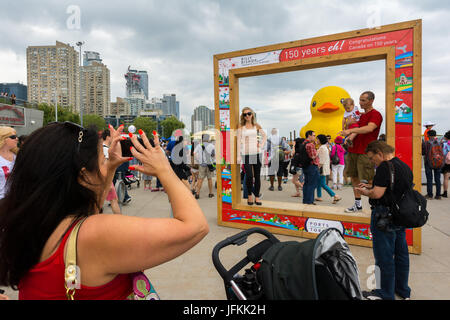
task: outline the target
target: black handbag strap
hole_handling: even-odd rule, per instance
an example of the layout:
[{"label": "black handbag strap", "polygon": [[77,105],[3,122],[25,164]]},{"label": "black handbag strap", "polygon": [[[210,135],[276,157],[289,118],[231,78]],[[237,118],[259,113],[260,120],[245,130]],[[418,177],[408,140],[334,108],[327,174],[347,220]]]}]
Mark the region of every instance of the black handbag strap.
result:
[{"label": "black handbag strap", "polygon": [[395,200],[394,193],[394,187],[395,171],[393,163],[389,160],[387,160],[388,167],[390,174],[390,190],[389,194],[390,202],[391,206],[389,207],[398,209],[398,205]]}]

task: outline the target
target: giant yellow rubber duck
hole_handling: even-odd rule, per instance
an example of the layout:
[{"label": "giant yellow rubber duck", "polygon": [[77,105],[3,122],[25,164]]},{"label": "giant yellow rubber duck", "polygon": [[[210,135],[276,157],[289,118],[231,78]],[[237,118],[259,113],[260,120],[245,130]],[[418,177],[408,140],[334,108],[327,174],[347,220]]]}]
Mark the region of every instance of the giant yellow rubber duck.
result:
[{"label": "giant yellow rubber duck", "polygon": [[306,131],[313,130],[317,135],[321,134],[330,135],[333,142],[334,139],[342,129],[342,121],[345,110],[343,106],[343,100],[350,97],[349,93],[341,87],[335,86],[328,86],[323,88],[322,88],[315,93],[311,101],[310,110],[312,118],[300,131],[300,136],[304,138]]}]

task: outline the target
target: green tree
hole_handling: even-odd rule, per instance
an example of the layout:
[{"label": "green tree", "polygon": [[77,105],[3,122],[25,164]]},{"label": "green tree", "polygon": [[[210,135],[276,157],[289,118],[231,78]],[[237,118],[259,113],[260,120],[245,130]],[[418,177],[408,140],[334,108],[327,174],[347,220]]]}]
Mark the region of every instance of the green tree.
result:
[{"label": "green tree", "polygon": [[142,129],[145,133],[147,137],[151,137],[152,135],[152,131],[157,129],[157,122],[153,121],[151,118],[147,117],[137,117],[133,122],[133,124],[136,128],[137,130]]},{"label": "green tree", "polygon": [[[80,118],[78,113],[74,113],[70,111],[70,108],[62,107],[63,106],[58,106],[58,121],[62,122],[64,121],[68,121],[80,124]],[[42,111],[44,112],[43,119],[43,124],[44,126],[48,124],[49,122],[53,122],[56,120],[55,113],[55,106],[44,103],[38,104],[37,109]]]},{"label": "green tree", "polygon": [[106,129],[106,124],[105,120],[101,116],[93,114],[85,114],[87,115],[83,115],[83,127],[87,128],[91,126],[94,126],[96,129],[96,131],[101,131],[105,129]]},{"label": "green tree", "polygon": [[176,117],[172,116],[171,116],[162,121],[161,122],[161,126],[163,130],[162,135],[166,138],[170,137],[175,130],[178,129],[183,129],[185,128],[185,124],[177,119]]},{"label": "green tree", "polygon": [[55,121],[55,118],[54,107],[51,106],[45,103],[42,103],[38,104],[38,110],[39,110],[43,111],[44,115],[43,116],[43,124],[44,126],[48,124],[50,122]]}]

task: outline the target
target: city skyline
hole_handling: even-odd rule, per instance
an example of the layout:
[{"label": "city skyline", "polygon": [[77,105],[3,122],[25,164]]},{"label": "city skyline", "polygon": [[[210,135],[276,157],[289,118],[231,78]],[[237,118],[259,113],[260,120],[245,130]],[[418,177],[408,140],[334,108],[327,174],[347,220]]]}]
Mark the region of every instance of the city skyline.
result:
[{"label": "city skyline", "polygon": [[[180,118],[188,127],[194,107],[202,105],[214,108],[212,55],[216,54],[320,36],[416,19],[423,20],[422,109],[422,122],[435,120],[438,134],[448,130],[446,125],[450,120],[450,114],[447,110],[450,93],[446,89],[450,82],[450,76],[442,71],[450,68],[449,52],[446,48],[449,32],[444,24],[450,16],[449,4],[440,2],[402,1],[361,3],[357,1],[305,1],[301,3],[289,1],[278,4],[268,1],[261,1],[256,4],[230,0],[226,3],[200,0],[189,4],[180,1],[119,3],[113,7],[98,3],[83,1],[74,6],[43,1],[38,3],[26,1],[19,3],[9,2],[1,14],[5,32],[0,55],[1,82],[26,82],[26,46],[54,43],[55,39],[75,46],[76,41],[84,41],[83,51],[99,52],[104,62],[111,71],[111,97],[124,97],[123,71],[130,65],[138,70],[147,70],[150,84],[148,97],[161,97],[168,92],[175,92],[181,105]],[[276,114],[276,126],[289,131],[298,130],[309,120],[307,107],[313,94],[326,83],[344,87],[357,102],[361,88],[372,90],[377,94],[375,106],[384,109],[384,77],[377,76],[384,73],[384,66],[377,63],[366,63],[342,68],[319,69],[315,72],[257,77],[245,79],[240,89],[240,103],[257,108],[262,123],[266,113],[269,120]],[[7,12],[21,12],[12,18]],[[377,74],[375,81],[370,78],[372,74]],[[338,15],[339,19],[326,18]],[[171,12],[170,16],[160,12]],[[262,22],[261,16],[268,16]]]}]

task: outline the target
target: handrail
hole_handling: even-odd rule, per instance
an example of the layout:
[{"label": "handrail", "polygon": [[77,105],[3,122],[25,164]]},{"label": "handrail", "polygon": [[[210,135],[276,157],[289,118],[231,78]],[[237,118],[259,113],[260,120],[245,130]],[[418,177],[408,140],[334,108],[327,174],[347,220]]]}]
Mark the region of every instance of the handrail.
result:
[{"label": "handrail", "polygon": [[[38,104],[35,102],[29,102],[29,101],[17,98],[16,99],[15,98],[16,102],[14,105],[19,106],[36,109],[38,108]],[[12,103],[12,100],[10,96],[0,96],[0,103],[3,104],[13,105]]]}]

